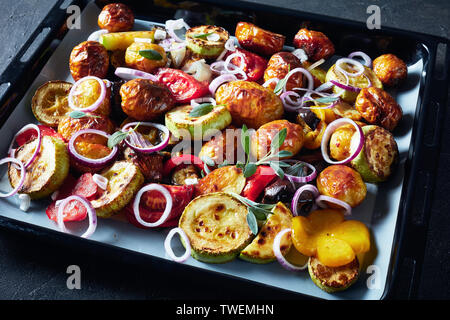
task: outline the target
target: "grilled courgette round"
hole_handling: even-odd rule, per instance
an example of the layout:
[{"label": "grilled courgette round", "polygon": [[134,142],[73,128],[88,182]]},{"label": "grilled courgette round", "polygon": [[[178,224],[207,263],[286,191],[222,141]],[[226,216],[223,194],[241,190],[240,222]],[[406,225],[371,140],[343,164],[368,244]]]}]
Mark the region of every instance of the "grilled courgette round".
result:
[{"label": "grilled courgette round", "polygon": [[229,35],[227,31],[221,27],[208,25],[203,25],[190,28],[186,33],[186,44],[189,49],[196,54],[203,58],[214,58],[218,57],[223,50],[226,42],[229,38]]}]

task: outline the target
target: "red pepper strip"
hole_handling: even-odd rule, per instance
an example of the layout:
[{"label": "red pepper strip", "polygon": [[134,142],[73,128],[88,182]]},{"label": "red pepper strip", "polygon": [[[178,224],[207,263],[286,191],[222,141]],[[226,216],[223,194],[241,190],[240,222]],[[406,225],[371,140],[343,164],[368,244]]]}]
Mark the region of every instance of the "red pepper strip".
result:
[{"label": "red pepper strip", "polygon": [[261,193],[268,184],[277,177],[277,176],[273,169],[269,166],[258,166],[256,171],[251,177],[247,178],[247,182],[243,190],[243,196],[252,201],[256,201],[256,200]]},{"label": "red pepper strip", "polygon": [[169,176],[172,170],[176,167],[183,164],[192,164],[196,166],[200,171],[204,170],[204,166],[203,161],[199,158],[193,155],[187,154],[183,154],[183,155],[175,157],[173,157],[167,161],[164,165],[163,170],[163,176],[167,177],[168,176]]},{"label": "red pepper strip", "polygon": [[232,52],[228,52],[227,56],[234,53],[239,53],[243,56],[243,60],[237,57],[233,58],[231,62],[241,68],[246,73],[248,77],[248,81],[257,81],[261,79],[267,66],[267,60],[263,58],[258,55],[248,51],[240,48],[236,48],[236,51]]}]

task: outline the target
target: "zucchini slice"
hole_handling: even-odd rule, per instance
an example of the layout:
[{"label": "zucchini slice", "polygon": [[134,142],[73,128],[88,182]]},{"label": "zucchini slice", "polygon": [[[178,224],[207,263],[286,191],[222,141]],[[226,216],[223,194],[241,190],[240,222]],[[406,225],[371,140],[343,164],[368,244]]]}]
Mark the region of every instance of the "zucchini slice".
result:
[{"label": "zucchini slice", "polygon": [[97,199],[90,201],[96,212],[97,216],[104,218],[107,218],[123,209],[133,198],[144,182],[144,177],[138,166],[131,162],[127,161],[116,161],[111,167],[104,170],[101,174],[104,178],[108,179],[107,189],[103,191]]},{"label": "zucchini slice", "polygon": [[[69,168],[69,156],[64,142],[60,139],[49,136],[42,136],[41,151],[33,162],[26,170],[26,177],[23,186],[18,192],[28,194],[32,200],[44,198],[50,195],[60,187],[68,174]],[[37,143],[37,138],[18,148],[16,152],[16,158],[23,162],[27,162],[33,154]],[[20,180],[20,169],[17,169],[14,165],[10,165],[8,171],[8,176],[11,186],[14,188]]]},{"label": "zucchini slice", "polygon": [[109,51],[121,50],[125,50],[133,43],[135,38],[143,38],[150,39],[154,42],[154,31],[131,31],[127,32],[119,32],[102,34],[100,37],[99,42]]},{"label": "zucchini slice", "polygon": [[200,196],[191,201],[185,209],[180,218],[178,226],[184,230],[189,239],[192,251],[192,256],[197,260],[210,263],[224,263],[233,260],[238,256],[240,251],[252,241],[253,235],[249,227],[246,219],[247,213],[247,207],[229,194],[219,192]]},{"label": "zucchini slice", "polygon": [[217,58],[224,49],[225,43],[229,39],[229,35],[227,31],[221,27],[208,25],[203,25],[190,28],[186,33],[186,39],[187,47],[193,52],[199,55],[203,58]]},{"label": "zucchini slice", "polygon": [[[278,202],[272,211],[273,213],[268,218],[266,222],[262,227],[255,239],[240,253],[239,257],[244,260],[249,262],[261,264],[272,262],[276,259],[273,249],[273,242],[277,234],[283,229],[292,227],[292,213],[282,202]],[[286,255],[290,250],[292,243],[290,235],[287,237],[283,237],[280,246],[282,254]]]},{"label": "zucchini slice", "polygon": [[165,124],[170,131],[176,138],[181,138],[189,134],[193,140],[201,140],[210,135],[217,133],[217,130],[221,130],[227,127],[231,123],[232,119],[231,115],[226,106],[220,105],[214,107],[213,110],[208,113],[198,117],[192,117],[189,115],[193,108],[191,105],[185,105],[174,108],[165,114]]},{"label": "zucchini slice", "polygon": [[314,257],[310,257],[308,264],[308,268],[309,274],[313,282],[321,289],[329,293],[332,293],[345,290],[346,289],[356,282],[359,276],[359,262],[356,257],[353,261],[346,265],[338,267],[329,267],[322,265],[318,259]]}]

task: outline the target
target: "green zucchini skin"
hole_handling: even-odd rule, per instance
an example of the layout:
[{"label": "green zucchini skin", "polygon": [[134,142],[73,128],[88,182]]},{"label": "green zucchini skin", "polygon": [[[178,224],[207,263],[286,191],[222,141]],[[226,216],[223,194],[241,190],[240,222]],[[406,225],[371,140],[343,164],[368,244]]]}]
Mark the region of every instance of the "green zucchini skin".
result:
[{"label": "green zucchini skin", "polygon": [[[186,33],[186,44],[189,49],[194,53],[198,55],[203,58],[210,59],[217,58],[221,54],[224,49],[225,43],[229,39],[229,35],[227,31],[221,27],[208,25],[204,25],[202,26],[197,26],[189,29]],[[213,33],[219,36],[217,41],[212,41],[202,37],[200,38],[195,36],[208,34]]]}]

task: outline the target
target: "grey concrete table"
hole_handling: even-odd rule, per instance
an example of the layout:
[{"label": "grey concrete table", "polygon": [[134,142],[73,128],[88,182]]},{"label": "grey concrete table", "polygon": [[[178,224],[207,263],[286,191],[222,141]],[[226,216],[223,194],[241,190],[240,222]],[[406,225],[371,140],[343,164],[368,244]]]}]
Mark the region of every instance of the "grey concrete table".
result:
[{"label": "grey concrete table", "polygon": [[[92,251],[73,250],[57,243],[52,244],[0,229],[0,299],[170,299],[251,298],[255,299],[290,298],[287,294],[250,284],[242,285],[236,290],[237,282],[233,280],[225,280],[195,272],[188,276],[175,267],[168,267],[165,271],[153,264],[141,265],[140,261],[128,261],[126,256],[109,257],[104,255],[98,255]],[[441,36],[449,38],[449,1],[398,0],[366,1],[350,0],[346,1],[284,0],[275,1],[265,0],[247,0],[256,3],[275,4],[282,7],[297,9],[304,11],[365,22],[368,16],[366,10],[369,5],[375,4],[381,7],[381,25]],[[450,163],[450,112],[447,112],[444,130],[442,150],[439,161],[437,188],[433,201],[425,261],[420,287],[419,297],[427,299],[449,299],[450,275],[449,269],[450,259],[450,244],[447,237],[450,232],[449,198],[450,190],[450,176],[447,164]],[[0,51],[0,72],[2,72],[26,40],[56,1],[52,0],[0,0],[0,41],[3,45]],[[69,276],[66,272],[69,265],[79,265],[82,271],[81,290],[71,290],[67,288],[66,282]],[[200,279],[202,290],[191,289],[198,287]]]}]

